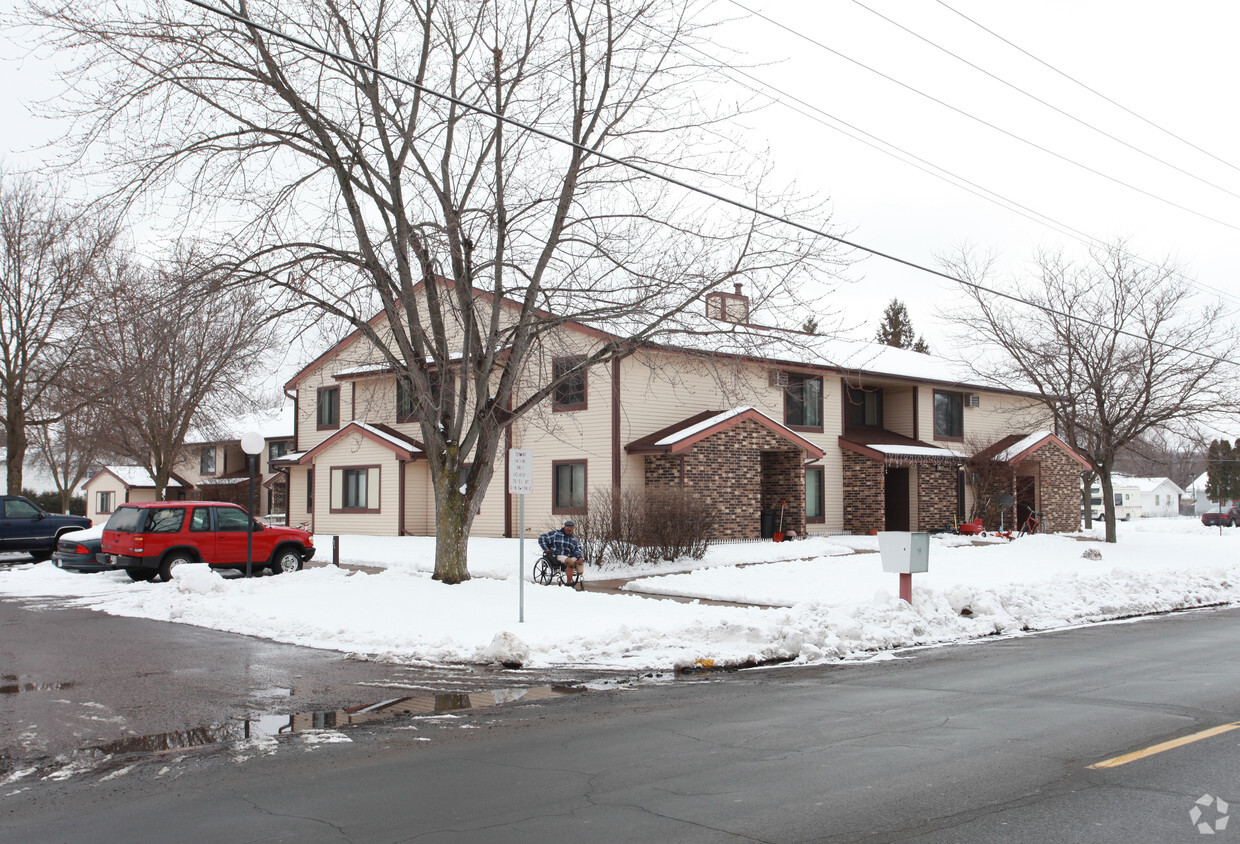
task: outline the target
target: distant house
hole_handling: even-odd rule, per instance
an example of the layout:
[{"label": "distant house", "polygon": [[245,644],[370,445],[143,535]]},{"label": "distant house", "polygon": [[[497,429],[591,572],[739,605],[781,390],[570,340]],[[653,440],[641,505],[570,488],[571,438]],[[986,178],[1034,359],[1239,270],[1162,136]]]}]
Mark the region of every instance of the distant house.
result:
[{"label": "distant house", "polygon": [[1185,494],[1192,497],[1193,505],[1193,515],[1199,515],[1219,509],[1225,510],[1232,502],[1228,500],[1221,503],[1216,499],[1216,494],[1208,485],[1208,473],[1204,472],[1188,485]]},{"label": "distant house", "polygon": [[1141,509],[1141,518],[1179,516],[1179,500],[1185,491],[1167,477],[1143,477],[1123,476],[1123,482],[1128,485],[1137,487],[1140,491]]},{"label": "distant house", "polygon": [[[118,506],[125,503],[156,501],[155,486],[149,471],[141,466],[111,465],[102,468],[86,481],[83,487],[87,505],[86,515],[96,524],[103,524]],[[165,493],[165,500],[184,500],[192,485],[188,481],[174,473],[170,478]]]}]

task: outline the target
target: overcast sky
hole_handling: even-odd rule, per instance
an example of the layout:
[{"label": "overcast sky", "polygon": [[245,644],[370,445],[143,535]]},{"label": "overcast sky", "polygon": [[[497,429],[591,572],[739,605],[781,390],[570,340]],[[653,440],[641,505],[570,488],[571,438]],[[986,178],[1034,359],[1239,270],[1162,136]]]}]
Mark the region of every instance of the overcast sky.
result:
[{"label": "overcast sky", "polygon": [[[778,90],[781,100],[746,120],[756,146],[769,145],[779,176],[831,198],[835,225],[856,242],[926,265],[964,241],[1000,252],[1006,272],[1025,272],[1036,248],[1079,248],[1076,232],[1104,241],[1127,236],[1135,253],[1156,261],[1172,254],[1202,286],[1220,290],[1234,302],[1240,227],[1240,169],[1234,89],[1240,57],[1233,42],[1240,27],[1240,4],[1218,0],[1182,0],[1178,3],[1107,0],[1043,0],[1039,2],[832,0],[722,0],[719,10],[738,19],[719,33],[721,45],[745,54],[754,66],[746,72]],[[959,298],[951,283],[871,257],[853,269],[860,282],[840,291],[840,301],[867,337],[890,296],[906,300],[916,326],[937,347],[948,345],[935,308]],[[55,137],[57,129],[27,115],[25,102],[52,93],[51,63],[29,55],[11,40],[0,43],[0,105],[6,118],[2,155],[9,166],[37,166],[45,154],[32,148]],[[1078,80],[1151,122],[1146,123],[1064,77]],[[954,177],[936,178],[918,167],[949,171]],[[905,151],[892,156],[875,149],[887,143]],[[976,195],[988,191],[1004,199],[994,202]],[[1054,220],[1036,222],[1021,214]]]}]

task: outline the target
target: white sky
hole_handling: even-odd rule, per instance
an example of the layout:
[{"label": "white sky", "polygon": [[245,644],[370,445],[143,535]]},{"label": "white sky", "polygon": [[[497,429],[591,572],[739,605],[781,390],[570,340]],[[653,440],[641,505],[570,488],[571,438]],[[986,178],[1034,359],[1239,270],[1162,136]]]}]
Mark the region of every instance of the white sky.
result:
[{"label": "white sky", "polygon": [[[1102,241],[1127,236],[1138,255],[1156,260],[1172,254],[1201,283],[1231,294],[1239,260],[1233,245],[1240,233],[1240,196],[1240,159],[1233,91],[1240,59],[1232,43],[1240,24],[1240,6],[1220,0],[1187,0],[1176,4],[1106,0],[1047,0],[1034,4],[946,0],[956,9],[1058,69],[1221,158],[1224,164],[1126,114],[974,26],[935,0],[918,3],[862,0],[906,28],[1124,141],[1180,167],[1205,183],[1123,147],[951,58],[849,0],[739,0],[792,30],[996,126],[1133,186],[1123,187],[963,116],[722,0],[719,11],[740,18],[720,32],[720,42],[752,59],[752,75],[847,123],[1009,199]],[[836,224],[858,242],[926,265],[964,241],[998,251],[1009,271],[1022,271],[1037,247],[1075,247],[1071,237],[976,196],[777,104],[746,121],[757,148],[769,144],[780,177],[832,198]],[[959,298],[948,282],[872,257],[853,270],[865,282],[840,290],[840,302],[867,338],[891,295],[905,299],[917,329],[941,352],[948,336],[936,319],[936,307]],[[38,166],[44,154],[31,148],[56,137],[56,128],[27,115],[24,103],[52,92],[51,63],[24,55],[21,43],[0,42],[0,108],[6,119],[1,155],[8,166]]]}]

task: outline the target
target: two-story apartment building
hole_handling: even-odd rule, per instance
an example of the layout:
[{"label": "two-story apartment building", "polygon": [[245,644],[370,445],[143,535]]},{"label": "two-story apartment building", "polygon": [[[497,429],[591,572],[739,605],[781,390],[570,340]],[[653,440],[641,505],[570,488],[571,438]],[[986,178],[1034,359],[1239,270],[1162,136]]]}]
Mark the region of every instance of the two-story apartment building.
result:
[{"label": "two-story apartment building", "polygon": [[[785,526],[801,533],[940,528],[967,514],[977,496],[1003,497],[1010,525],[1021,508],[1041,510],[1052,531],[1078,527],[1080,458],[1049,431],[1050,416],[1031,394],[974,383],[966,372],[939,358],[875,344],[838,342],[814,335],[762,328],[748,323],[748,299],[737,292],[708,295],[702,318],[715,321],[719,335],[696,335],[686,344],[649,344],[563,383],[541,411],[518,420],[507,431],[507,445],[534,452],[536,489],[525,498],[527,532],[534,533],[586,509],[592,489],[674,484],[689,486],[718,508],[720,538],[757,538],[761,529],[761,510],[783,506]],[[417,423],[394,372],[360,331],[352,333],[301,370],[285,386],[295,403],[295,449],[279,461],[289,472],[289,521],[309,521],[317,533],[433,535],[434,502]],[[554,350],[531,358],[529,379],[545,383],[605,339],[598,330],[568,325]],[[482,536],[515,536],[514,500],[508,494],[502,453],[472,532]],[[980,475],[1001,489],[984,489],[975,481]]]}]

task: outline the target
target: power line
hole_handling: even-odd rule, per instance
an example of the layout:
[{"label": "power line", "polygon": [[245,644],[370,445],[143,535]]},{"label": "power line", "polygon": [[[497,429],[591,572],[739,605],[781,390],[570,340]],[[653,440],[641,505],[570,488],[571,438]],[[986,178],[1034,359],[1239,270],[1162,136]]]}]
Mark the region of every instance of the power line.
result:
[{"label": "power line", "polygon": [[857,0],[851,0],[854,4],[934,48],[1003,85],[1033,100],[1063,116],[1133,151],[1203,184],[1240,200],[1239,194],[1163,159],[1049,102],[968,60],[937,43]]},{"label": "power line", "polygon": [[935,0],[942,6],[987,33],[1071,82],[1159,131],[1226,166],[1240,173],[1240,168],[1194,143],[1180,136],[1129,108],[1082,82],[1002,36],[949,5],[943,0]]},{"label": "power line", "polygon": [[1003,128],[869,66],[799,31],[746,6],[738,0],[727,0],[733,5],[852,64],[862,68],[894,84],[1012,139],[1113,183],[1185,212],[1233,230],[1240,232],[1240,226],[1231,224],[1143,189],[1082,163]]},{"label": "power line", "polygon": [[801,223],[744,201],[735,199],[579,143],[419,83],[380,69],[376,66],[325,48],[225,9],[220,9],[200,0],[183,0],[189,4],[306,50],[367,72],[478,114],[499,121],[535,135],[636,172],[709,198],[755,215],[952,282],[1086,325],[1222,364],[1235,365],[1229,360],[1200,351],[1146,337],[1025,300],[1015,296],[832,234],[805,223]]}]

